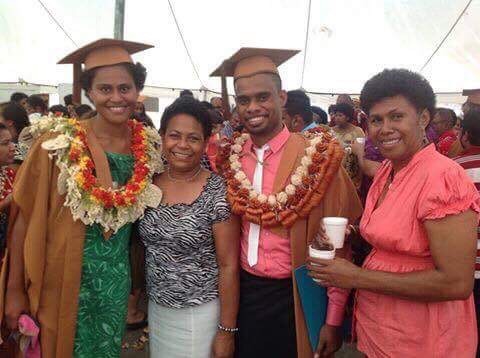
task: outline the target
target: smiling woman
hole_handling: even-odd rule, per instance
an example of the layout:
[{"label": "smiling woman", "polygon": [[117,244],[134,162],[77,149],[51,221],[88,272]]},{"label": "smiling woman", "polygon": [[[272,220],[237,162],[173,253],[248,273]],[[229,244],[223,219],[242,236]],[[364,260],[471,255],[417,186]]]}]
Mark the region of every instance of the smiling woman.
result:
[{"label": "smiling woman", "polygon": [[202,168],[200,163],[212,130],[209,114],[200,102],[189,96],[185,96],[178,99],[166,109],[162,117],[160,130],[168,170],[154,178],[154,184],[161,188],[164,194],[162,202],[157,208],[148,209],[139,224],[141,238],[145,245],[146,253],[147,292],[149,299],[150,344],[150,355],[155,358],[170,357],[229,357],[233,355],[239,294],[238,289],[239,223],[231,213],[226,198],[226,185],[221,177]]},{"label": "smiling woman", "polygon": [[38,138],[19,172],[13,194],[14,221],[11,235],[7,243],[8,275],[5,294],[1,294],[0,307],[4,308],[6,324],[10,330],[16,330],[21,313],[28,313],[39,323],[41,352],[43,357],[119,357],[131,284],[129,254],[129,246],[132,224],[143,212],[147,205],[158,206],[159,196],[151,183],[153,173],[161,169],[156,147],[160,140],[159,135],[131,119],[138,94],[143,87],[146,71],[140,64],[134,65],[130,54],[151,46],[131,42],[103,39],[79,49],[65,58],[61,63],[84,63],[82,82],[85,91],[96,107],[97,117],[79,123],[74,119],[57,119],[41,118],[40,123],[52,124],[52,130]]},{"label": "smiling woman", "polygon": [[473,184],[460,166],[437,152],[433,144],[425,143],[425,129],[434,112],[435,96],[429,83],[418,74],[405,70],[386,70],[366,82],[360,97],[362,106],[369,117],[369,135],[386,159],[376,174],[368,195],[360,226],[361,234],[374,247],[361,268],[345,260],[315,261],[325,266],[311,266],[313,276],[321,280],[323,285],[357,289],[355,313],[358,348],[369,357],[474,357],[477,343],[474,302],[472,296],[478,215],[480,208],[480,197]]}]

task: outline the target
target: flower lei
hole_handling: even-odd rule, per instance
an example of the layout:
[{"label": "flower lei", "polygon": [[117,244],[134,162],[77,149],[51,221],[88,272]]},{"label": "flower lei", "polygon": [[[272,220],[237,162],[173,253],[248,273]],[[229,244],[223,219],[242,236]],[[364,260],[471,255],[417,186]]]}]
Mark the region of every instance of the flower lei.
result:
[{"label": "flower lei", "polygon": [[319,205],[331,181],[336,174],[343,157],[343,150],[330,131],[322,128],[316,128],[301,134],[308,143],[304,155],[301,159],[300,164],[291,175],[289,183],[280,192],[267,195],[254,190],[252,184],[243,171],[240,159],[244,144],[250,138],[249,134],[234,133],[232,139],[226,141],[220,150],[219,157],[220,167],[226,179],[228,188],[227,197],[232,207],[232,212],[243,217],[248,221],[267,228],[281,225],[286,228],[290,228],[299,218],[307,217],[312,209]]},{"label": "flower lei", "polygon": [[154,129],[149,128],[134,120],[129,120],[128,125],[132,132],[131,149],[134,159],[134,167],[132,176],[125,186],[118,188],[102,188],[94,174],[94,163],[89,154],[88,149],[85,129],[77,120],[59,117],[44,117],[35,122],[30,131],[34,138],[45,132],[61,133],[54,138],[43,142],[41,147],[51,152],[50,157],[57,156],[56,164],[60,170],[58,178],[58,190],[60,194],[67,194],[64,205],[70,208],[74,220],[80,219],[85,225],[99,224],[106,231],[116,232],[124,225],[135,221],[142,216],[146,206],[158,206],[161,200],[162,194],[161,190],[151,183],[153,175],[163,170],[159,147],[161,143],[160,137]]}]

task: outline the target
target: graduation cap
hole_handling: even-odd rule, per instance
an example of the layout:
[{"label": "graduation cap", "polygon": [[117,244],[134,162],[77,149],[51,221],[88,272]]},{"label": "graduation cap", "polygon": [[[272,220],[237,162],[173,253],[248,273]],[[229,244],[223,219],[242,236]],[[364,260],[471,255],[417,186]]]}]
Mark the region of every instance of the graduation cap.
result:
[{"label": "graduation cap", "polygon": [[[74,64],[74,101],[79,104],[80,100],[79,79],[82,63],[84,66],[84,70],[89,70],[97,67],[113,65],[123,63],[133,63],[131,55],[135,53],[154,47],[152,45],[115,39],[99,39],[80,48],[71,53],[58,62],[58,64]],[[78,98],[75,99],[76,93]]]},{"label": "graduation cap", "polygon": [[474,104],[480,105],[480,89],[464,89],[462,93],[463,96],[467,96],[467,100],[466,102]]},{"label": "graduation cap", "polygon": [[228,102],[228,95],[226,81],[227,76],[233,77],[235,81],[239,79],[253,76],[258,74],[267,73],[279,75],[278,67],[295,55],[301,51],[297,50],[272,49],[246,47],[239,50],[229,58],[225,60],[212,72],[210,76],[215,77],[221,77],[222,83],[222,95],[224,106],[224,113],[230,114]]}]

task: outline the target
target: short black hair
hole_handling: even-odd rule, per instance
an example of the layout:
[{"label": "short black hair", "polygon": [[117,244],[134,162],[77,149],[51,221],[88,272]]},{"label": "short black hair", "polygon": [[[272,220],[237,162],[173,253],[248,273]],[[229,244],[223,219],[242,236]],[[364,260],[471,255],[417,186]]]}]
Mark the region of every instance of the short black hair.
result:
[{"label": "short black hair", "polygon": [[67,94],[69,95],[64,96],[64,102],[65,106],[72,105],[73,103],[73,95],[71,94]]},{"label": "short black hair", "polygon": [[334,113],[338,112],[344,114],[347,118],[349,122],[353,121],[355,112],[354,108],[352,105],[345,103],[338,103],[340,104],[336,104],[334,108]]},{"label": "short black hair", "polygon": [[430,113],[430,119],[432,119],[435,113],[436,101],[434,92],[429,82],[421,75],[415,72],[405,69],[385,69],[368,80],[365,84],[361,92],[360,99],[362,109],[368,116],[371,109],[375,104],[384,99],[396,96],[403,96],[416,108],[418,112],[426,110]]},{"label": "short black hair", "polygon": [[[144,87],[147,74],[146,68],[142,64],[138,62],[134,64],[126,62],[118,64],[125,67],[132,77],[136,87],[140,92]],[[100,66],[82,72],[80,76],[80,81],[82,89],[86,92],[90,90],[97,70],[100,68],[107,66]]]},{"label": "short black hair", "polygon": [[181,97],[188,96],[193,97],[193,92],[191,90],[185,89],[181,91],[179,97]]},{"label": "short black hair", "polygon": [[336,104],[331,104],[328,108],[327,110],[329,115],[330,114],[335,113],[335,110]]},{"label": "short black hair", "polygon": [[49,112],[55,113],[54,114],[58,112],[62,113],[62,116],[67,117],[69,117],[69,113],[67,107],[66,107],[62,105],[58,104],[59,105],[54,105],[49,108]]},{"label": "short black hair", "polygon": [[310,99],[303,91],[299,90],[292,90],[287,92],[287,100],[285,104],[285,109],[289,116],[300,115],[306,125],[312,124],[313,117]]},{"label": "short black hair", "polygon": [[160,134],[165,134],[166,130],[171,119],[175,116],[181,114],[187,114],[195,118],[201,125],[203,130],[204,138],[207,139],[211,136],[212,130],[212,125],[210,115],[201,102],[190,96],[183,96],[176,99],[172,104],[167,107],[163,113],[161,118],[160,129]]},{"label": "short black hair", "polygon": [[18,103],[24,99],[28,99],[28,95],[22,92],[14,92],[10,97],[10,101]]},{"label": "short black hair", "polygon": [[456,113],[451,109],[447,108],[440,107],[436,109],[436,113],[444,120],[448,121],[450,126],[453,127],[455,126],[457,119]]},{"label": "short black hair", "polygon": [[46,112],[47,108],[47,105],[42,97],[38,95],[32,95],[27,98],[27,102],[29,106],[35,109],[35,108],[40,107],[42,112]]},{"label": "short black hair", "polygon": [[321,108],[317,106],[311,106],[311,111],[319,116],[318,123],[319,124],[328,124],[328,114]]},{"label": "short black hair", "polygon": [[209,113],[211,122],[213,128],[213,125],[223,124],[224,120],[220,113],[215,109],[209,109],[208,112]]},{"label": "short black hair", "polygon": [[7,104],[3,109],[1,114],[4,119],[12,121],[18,135],[26,127],[30,126],[30,123],[28,115],[24,107],[12,101]]},{"label": "short black hair", "polygon": [[212,102],[205,101],[201,101],[201,104],[208,110],[213,110],[215,109],[211,103]]},{"label": "short black hair", "polygon": [[468,139],[471,145],[480,146],[480,110],[471,110],[466,113],[462,122],[462,133],[467,133]]},{"label": "short black hair", "polygon": [[80,117],[86,113],[90,112],[93,110],[92,107],[87,104],[82,104],[75,107],[75,113],[76,113],[78,117]]}]

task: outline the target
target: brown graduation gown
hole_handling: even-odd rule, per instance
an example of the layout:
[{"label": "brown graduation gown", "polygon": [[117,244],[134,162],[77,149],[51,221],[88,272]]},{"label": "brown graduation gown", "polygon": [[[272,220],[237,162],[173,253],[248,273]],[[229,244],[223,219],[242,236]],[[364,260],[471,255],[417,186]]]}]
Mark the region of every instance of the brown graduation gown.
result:
[{"label": "brown graduation gown", "polygon": [[[40,323],[40,339],[42,358],[71,357],[73,353],[79,293],[81,280],[85,226],[80,220],[74,221],[69,207],[64,206],[65,195],[59,195],[57,185],[59,170],[55,163],[56,158],[50,159],[47,151],[40,147],[45,140],[55,137],[57,134],[47,133],[33,144],[25,161],[18,171],[14,185],[13,198],[15,209],[21,211],[27,224],[24,249],[25,285],[30,307],[30,314]],[[111,177],[106,156],[86,121],[81,124],[86,125],[89,150],[95,165],[97,178],[103,187],[111,186]],[[0,285],[0,327],[4,316],[5,286],[8,275],[8,249],[3,264]],[[109,238],[110,233],[106,233],[104,237]]]},{"label": "brown graduation gown", "polygon": [[[360,217],[362,210],[361,202],[354,186],[344,169],[340,166],[328,187],[321,204],[312,210],[307,218],[298,220],[291,229],[287,231],[281,227],[272,228],[271,231],[283,237],[290,239],[291,247],[292,270],[306,263],[308,245],[318,231],[321,219],[327,216],[339,216],[348,218],[351,223]],[[273,192],[279,192],[287,182],[295,168],[299,166],[307,145],[306,140],[300,135],[292,133],[286,144],[281,163],[274,181]],[[292,272],[293,280],[296,332],[298,358],[311,358],[313,355],[297,290],[294,276]]]}]

